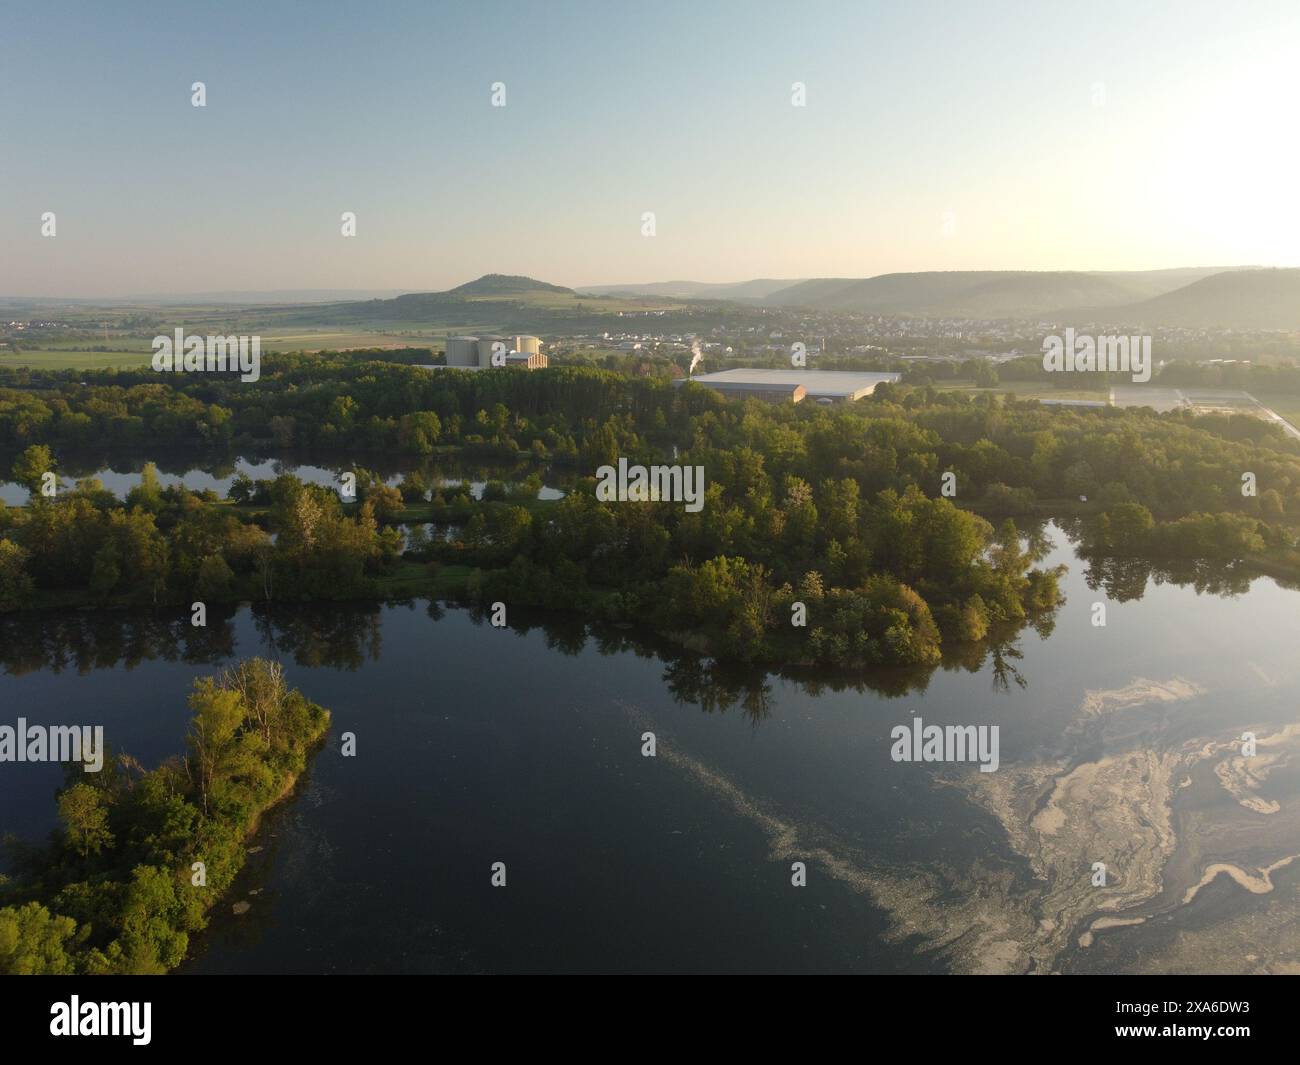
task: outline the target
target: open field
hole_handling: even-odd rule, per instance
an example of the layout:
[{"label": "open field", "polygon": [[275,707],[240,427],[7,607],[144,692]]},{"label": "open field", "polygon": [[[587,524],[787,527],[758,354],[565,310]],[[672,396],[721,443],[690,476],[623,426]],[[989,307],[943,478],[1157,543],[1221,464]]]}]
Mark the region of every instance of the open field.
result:
[{"label": "open field", "polygon": [[151,355],[148,349],[135,352],[104,352],[81,350],[74,348],[51,348],[34,351],[6,352],[0,353],[0,367],[28,367],[42,369],[89,369],[136,368],[149,365]]},{"label": "open field", "polygon": [[968,382],[945,382],[935,384],[937,391],[952,392],[960,392],[971,395],[987,394],[1014,395],[1019,399],[1052,400],[1082,400],[1107,401],[1109,393],[1105,388],[1074,388],[1066,389],[1036,385],[1030,382],[1009,382],[993,388],[979,388]]},{"label": "open field", "polygon": [[1115,386],[1111,394],[1111,402],[1118,407],[1150,407],[1158,411],[1186,409],[1202,413],[1239,413],[1263,416],[1262,404],[1249,393],[1238,390],[1191,388],[1170,388],[1151,386]]},{"label": "open field", "polygon": [[[408,327],[401,330],[380,330],[312,328],[249,330],[239,331],[260,336],[263,352],[339,350],[366,348],[387,348],[428,347],[441,351],[447,331],[430,328],[412,329]],[[137,368],[149,365],[152,349],[152,335],[112,336],[108,344],[128,351],[95,351],[86,341],[50,342],[32,350],[0,351],[0,367],[26,367],[48,369],[88,369]],[[192,333],[227,332],[206,324],[201,326],[182,321],[183,328]]]},{"label": "open field", "polygon": [[1300,396],[1290,395],[1269,396],[1256,394],[1256,398],[1262,403],[1295,426],[1300,427]]},{"label": "open field", "polygon": [[330,329],[273,329],[260,332],[263,351],[300,351],[343,350],[366,348],[442,347],[447,331],[428,328],[411,328],[399,330]]},{"label": "open field", "polygon": [[1259,409],[1264,417],[1280,426],[1288,435],[1295,439],[1300,440],[1300,424],[1293,415],[1288,417],[1270,406],[1260,404]]}]

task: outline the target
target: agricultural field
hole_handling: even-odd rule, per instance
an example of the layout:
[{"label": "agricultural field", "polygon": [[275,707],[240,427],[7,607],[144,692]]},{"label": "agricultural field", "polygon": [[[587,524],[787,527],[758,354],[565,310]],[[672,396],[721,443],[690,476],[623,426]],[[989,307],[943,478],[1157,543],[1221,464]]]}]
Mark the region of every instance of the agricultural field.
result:
[{"label": "agricultural field", "polygon": [[149,365],[151,354],[147,346],[137,351],[93,351],[75,347],[50,347],[37,350],[9,351],[0,349],[0,367],[24,367],[59,370],[66,369],[88,369],[137,368]]},{"label": "agricultural field", "polygon": [[268,329],[259,332],[263,351],[300,351],[345,350],[360,348],[386,348],[429,347],[441,349],[446,335],[446,330],[436,330],[432,328],[411,328],[396,330],[384,330],[321,328]]}]

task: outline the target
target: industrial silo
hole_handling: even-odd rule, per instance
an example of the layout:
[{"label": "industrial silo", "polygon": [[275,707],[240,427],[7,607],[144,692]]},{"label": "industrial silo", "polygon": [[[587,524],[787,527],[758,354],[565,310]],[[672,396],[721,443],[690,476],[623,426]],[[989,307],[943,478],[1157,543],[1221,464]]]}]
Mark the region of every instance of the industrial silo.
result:
[{"label": "industrial silo", "polygon": [[457,336],[448,338],[446,342],[446,365],[453,366],[469,367],[478,365],[477,347],[479,338],[472,336]]},{"label": "industrial silo", "polygon": [[538,337],[527,335],[522,336],[516,336],[513,338],[514,346],[513,350],[526,354],[540,354],[540,341]]},{"label": "industrial silo", "polygon": [[481,367],[489,367],[493,365],[492,360],[494,345],[501,344],[503,353],[508,352],[510,348],[504,337],[497,335],[486,335],[479,338],[477,342],[477,364]]}]

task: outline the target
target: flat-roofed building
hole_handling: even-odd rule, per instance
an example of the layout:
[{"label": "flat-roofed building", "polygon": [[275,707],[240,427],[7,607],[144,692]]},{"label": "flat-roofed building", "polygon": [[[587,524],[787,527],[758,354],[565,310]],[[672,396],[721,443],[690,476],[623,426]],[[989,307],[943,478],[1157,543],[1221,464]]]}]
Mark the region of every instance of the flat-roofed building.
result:
[{"label": "flat-roofed building", "polygon": [[804,398],[820,403],[851,402],[873,393],[879,384],[898,382],[901,374],[848,371],[827,371],[800,369],[737,368],[691,377],[691,381],[725,394],[797,402]]},{"label": "flat-roofed building", "polygon": [[521,367],[532,370],[546,368],[548,364],[548,356],[537,352],[512,351],[505,355],[505,366]]},{"label": "flat-roofed building", "polygon": [[798,403],[806,397],[806,389],[798,382],[763,382],[741,381],[712,382],[702,381],[699,377],[691,379],[727,395],[745,399],[752,398],[775,403]]}]

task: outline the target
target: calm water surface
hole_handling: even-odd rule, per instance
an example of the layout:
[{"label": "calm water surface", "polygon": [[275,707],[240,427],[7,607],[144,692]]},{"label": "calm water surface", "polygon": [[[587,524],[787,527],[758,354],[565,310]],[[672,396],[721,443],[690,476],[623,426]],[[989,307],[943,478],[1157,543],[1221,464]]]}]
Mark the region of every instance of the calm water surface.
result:
[{"label": "calm water surface", "polygon": [[[973,652],[927,675],[883,673],[859,680],[738,676],[634,642],[627,633],[589,634],[570,620],[500,631],[464,610],[415,605],[233,612],[198,635],[179,617],[27,616],[5,622],[0,718],[104,724],[109,742],[151,764],[183,747],[189,683],[237,656],[279,656],[294,684],[333,711],[333,733],[292,800],[267,818],[247,867],[183,972],[697,971],[1296,971],[1300,961],[1300,849],[1300,594],[1263,579],[1228,597],[1121,573],[1124,602],[1088,587],[1084,565],[1061,545],[1052,558],[1071,567],[1054,631],[1028,629],[997,653]],[[890,729],[917,716],[927,724],[999,726],[1001,767],[892,762]],[[34,840],[53,827],[57,767],[0,764],[0,828]],[[1258,736],[1256,757],[1240,758],[1242,732]],[[339,735],[356,733],[357,756],[341,757]],[[807,887],[791,886],[792,862],[807,864]],[[490,886],[492,863],[506,863],[507,886]],[[642,757],[642,733],[656,733],[658,756]],[[1107,603],[1107,626],[1093,626],[1093,602]],[[1105,864],[1106,886],[1093,886],[1097,862]]]},{"label": "calm water surface", "polygon": [[[236,475],[243,474],[254,480],[269,480],[289,472],[307,483],[338,488],[340,473],[360,467],[377,472],[386,484],[398,485],[406,472],[421,470],[429,483],[445,486],[468,481],[474,498],[480,498],[488,479],[521,480],[534,470],[529,465],[515,467],[470,464],[453,459],[420,459],[407,456],[366,457],[353,464],[319,465],[305,459],[240,457],[215,465],[189,467],[183,460],[174,468],[159,463],[158,480],[165,487],[181,484],[193,491],[212,490],[224,499]],[[81,478],[94,477],[121,500],[141,482],[143,461],[136,459],[98,459],[63,462],[59,469],[60,478],[71,487]],[[0,458],[0,502],[14,507],[26,504],[31,492],[24,486],[4,479],[14,460]],[[547,483],[537,492],[540,500],[562,499],[565,489],[549,482],[556,478],[546,473]]]}]

